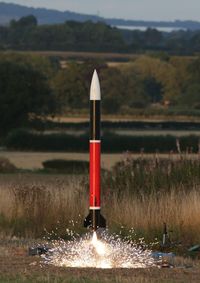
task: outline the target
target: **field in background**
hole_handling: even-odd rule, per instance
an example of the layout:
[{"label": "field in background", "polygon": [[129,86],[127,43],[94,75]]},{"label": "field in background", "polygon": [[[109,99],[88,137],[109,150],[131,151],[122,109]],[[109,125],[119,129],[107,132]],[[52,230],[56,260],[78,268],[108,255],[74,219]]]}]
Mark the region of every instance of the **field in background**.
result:
[{"label": "field in background", "polygon": [[[15,51],[15,53],[22,54],[38,55],[42,56],[51,57],[56,57],[69,60],[72,59],[80,60],[87,59],[102,59],[108,61],[126,61],[135,59],[139,57],[140,55],[135,54],[117,53],[94,52],[87,52],[59,51]],[[3,51],[3,53],[8,53],[11,51],[7,52]],[[187,57],[190,58],[192,57]]]},{"label": "field in background", "polygon": [[[57,232],[62,237],[66,237],[66,228],[82,233],[85,231],[82,225],[83,220],[88,211],[88,188],[87,184],[88,180],[71,176],[55,175],[50,176],[38,175],[7,175],[1,176],[0,189],[0,221],[1,235],[8,236],[16,235],[31,238],[36,238],[46,234],[44,230]],[[107,220],[110,231],[114,231],[126,235],[131,228],[135,229],[136,238],[144,236],[147,240],[155,241],[155,238],[162,239],[162,232],[163,222],[167,222],[169,227],[173,232],[171,237],[176,241],[182,240],[183,247],[187,247],[200,241],[200,221],[199,217],[200,211],[200,187],[193,185],[188,193],[181,190],[173,189],[169,192],[159,192],[159,194],[146,195],[141,192],[142,196],[125,191],[119,199],[118,192],[110,194],[110,188],[104,189],[104,193],[102,202],[103,206],[103,213]]]},{"label": "field in background", "polygon": [[[174,115],[145,115],[138,115],[137,113],[130,115],[124,115],[120,114],[118,115],[102,115],[102,121],[119,122],[135,121],[146,122],[161,122],[165,121],[182,122],[200,122],[200,117],[198,116],[194,116]],[[89,122],[89,113],[71,113],[67,112],[65,116],[60,116],[52,118],[47,118],[51,121],[62,123],[74,123]]]},{"label": "field in background", "polygon": [[[142,130],[144,129],[139,130],[135,130],[119,128],[120,129],[114,129],[108,132],[111,133],[112,133],[123,136],[164,136],[168,135],[177,137],[193,135],[196,136],[200,136],[200,130],[156,130]],[[75,136],[86,134],[86,131],[82,130],[76,130],[71,129],[69,130],[48,130],[43,133],[46,134],[63,133]]]},{"label": "field in background", "polygon": [[[83,220],[88,211],[88,195],[89,187],[87,174],[78,176],[56,174],[29,174],[25,173],[5,174],[0,174],[0,283],[38,283],[46,282],[51,283],[99,283],[103,282],[112,283],[175,283],[200,283],[200,268],[199,259],[194,260],[188,257],[188,248],[200,242],[200,169],[198,165],[200,158],[199,154],[132,154],[128,153],[118,154],[102,154],[102,163],[103,167],[110,170],[118,161],[125,161],[125,167],[120,167],[110,173],[104,171],[102,178],[102,213],[107,220],[110,233],[117,233],[124,237],[130,234],[130,230],[135,231],[131,235],[134,240],[143,237],[146,242],[162,242],[163,222],[166,222],[170,237],[175,246],[166,251],[173,251],[176,255],[174,262],[176,267],[171,269],[124,269],[112,270],[64,268],[51,266],[44,266],[41,262],[39,257],[28,257],[27,252],[30,245],[43,242],[40,238],[50,236],[47,232],[51,233],[50,238],[54,239],[60,236],[65,239],[70,238],[66,228],[84,235],[86,231],[83,227]],[[41,168],[42,161],[50,159],[88,160],[90,154],[86,153],[1,152],[0,156],[6,157],[19,168],[30,169]],[[141,160],[138,167],[133,170],[128,167],[129,161],[137,159]],[[143,164],[142,160],[150,160],[150,166]],[[159,245],[155,244],[152,249],[159,250]],[[188,167],[187,160],[192,161]],[[163,169],[162,161],[166,164]]]},{"label": "field in background", "polygon": [[[24,169],[33,170],[42,169],[43,167],[41,162],[51,159],[77,160],[89,161],[89,153],[77,153],[55,152],[34,152],[4,151],[0,151],[0,157],[6,158],[19,169]],[[101,154],[101,163],[102,167],[109,170],[118,162],[122,161],[128,157],[126,156],[131,156],[131,158],[136,159],[140,158],[151,159],[155,158],[157,155],[156,153],[152,154],[132,154],[129,152],[123,152],[125,153],[113,154]],[[167,159],[171,159],[175,160],[180,159],[180,154],[176,153],[171,153],[167,154],[159,154],[159,158],[167,160]],[[200,158],[199,154],[187,154],[187,158],[192,160],[196,160]]]},{"label": "field in background", "polygon": [[[53,159],[77,160],[84,160],[88,161],[89,159],[89,153],[79,153],[51,152],[21,152],[4,151],[0,152],[0,157],[8,158],[17,168],[34,170],[35,169],[41,169],[42,167],[42,162],[46,160]],[[102,167],[108,169],[109,169],[117,162],[123,159],[123,154],[102,154],[101,157],[102,163]]]},{"label": "field in background", "polygon": [[[125,160],[114,167],[111,172],[103,172],[102,177],[102,205],[103,213],[106,217],[110,231],[114,231],[126,235],[131,228],[135,229],[136,237],[144,236],[149,241],[154,241],[157,236],[161,241],[163,222],[167,223],[170,230],[173,230],[173,239],[177,241],[181,240],[183,249],[200,241],[200,167],[198,160],[191,160],[187,159],[183,156],[179,156],[179,159],[172,159],[164,160],[156,155],[151,160],[145,159],[134,160],[129,157]],[[0,176],[0,224],[1,234],[9,236],[14,235],[34,238],[39,237],[44,234],[44,227],[50,232],[57,227],[57,233],[64,237],[66,228],[70,228],[82,233],[84,230],[82,226],[82,222],[88,210],[88,192],[89,194],[88,174],[82,175],[69,175],[53,174],[49,175],[39,174],[5,174]]]}]

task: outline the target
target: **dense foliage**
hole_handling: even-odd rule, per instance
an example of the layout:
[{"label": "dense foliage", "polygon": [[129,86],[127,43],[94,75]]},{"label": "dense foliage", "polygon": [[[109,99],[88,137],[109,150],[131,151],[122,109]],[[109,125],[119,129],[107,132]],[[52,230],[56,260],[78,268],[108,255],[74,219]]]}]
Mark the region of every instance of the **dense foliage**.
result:
[{"label": "dense foliage", "polygon": [[199,94],[200,86],[200,59],[195,57],[191,58],[169,57],[166,61],[159,57],[140,55],[135,60],[119,67],[109,67],[105,64],[98,62],[78,64],[76,63],[68,63],[67,68],[58,71],[52,82],[52,87],[56,95],[62,102],[60,111],[66,111],[66,109],[83,109],[88,107],[88,97],[90,82],[93,70],[96,67],[100,76],[103,100],[102,101],[102,109],[104,113],[110,113],[115,114],[117,113],[132,114],[135,109],[148,109],[153,108],[156,112],[159,108],[163,111],[168,108],[191,110],[199,109],[200,98]]},{"label": "dense foliage", "polygon": [[133,30],[135,31],[125,30],[120,30],[110,26],[102,22],[96,22],[86,21],[82,23],[73,21],[68,21],[63,24],[45,25],[38,25],[37,20],[34,16],[30,15],[17,20],[12,20],[9,26],[0,26],[0,49],[31,50],[48,50],[93,51],[132,52],[143,52],[149,50],[165,51],[174,54],[194,54],[195,52],[199,52],[200,36],[200,31],[175,31],[168,33],[164,33],[152,28],[149,28],[145,31]]},{"label": "dense foliage", "polygon": [[137,159],[132,159],[131,156],[118,163],[112,168],[112,172],[107,172],[104,176],[104,186],[109,185],[110,192],[117,193],[119,197],[123,196],[125,192],[129,192],[131,195],[134,194],[141,198],[145,194],[157,194],[162,192],[162,191],[166,193],[175,188],[183,192],[183,190],[190,191],[194,184],[199,183],[200,177],[200,165],[199,160],[195,160],[187,159],[187,155],[180,155],[180,158],[175,159],[171,158],[165,159],[160,158],[159,155],[155,155],[154,158],[146,159],[141,155],[141,157]]},{"label": "dense foliage", "polygon": [[157,54],[151,56],[143,55],[138,56],[127,64],[117,65],[114,67],[109,67],[105,62],[97,60],[87,60],[84,62],[66,62],[66,66],[64,69],[60,64],[60,59],[53,57],[47,57],[36,55],[30,55],[2,52],[0,55],[0,119],[1,133],[5,133],[14,128],[21,127],[27,127],[31,122],[54,114],[65,115],[73,113],[86,112],[89,106],[89,91],[92,74],[96,68],[100,78],[102,93],[102,109],[103,113],[114,114],[141,114],[145,115],[154,113],[161,114],[165,113],[169,115],[174,113],[181,114],[190,114],[199,115],[200,103],[200,59],[196,56],[187,58],[171,56],[165,58]]},{"label": "dense foliage", "polygon": [[42,162],[42,164],[46,172],[57,173],[77,174],[81,174],[88,173],[89,163],[88,161],[80,160],[74,160],[56,159],[53,159]]},{"label": "dense foliage", "polygon": [[[102,151],[105,152],[114,153],[127,151],[134,152],[144,152],[148,153],[157,152],[175,152],[179,151],[188,152],[199,152],[199,138],[196,136],[184,136],[177,140],[176,137],[170,135],[162,136],[136,136],[120,135],[108,132],[103,135]],[[21,129],[10,132],[5,140],[5,145],[8,149],[15,150],[42,151],[54,151],[77,152],[88,152],[88,134],[76,135],[71,135],[63,133],[57,133],[47,134],[35,133]],[[178,148],[176,147],[178,142]]]},{"label": "dense foliage", "polygon": [[103,23],[95,23],[89,22],[81,23],[70,21],[63,24],[50,26],[46,25],[38,26],[36,18],[33,15],[19,19],[18,21],[14,20],[11,21],[9,27],[0,27],[0,45],[2,49],[7,48],[22,50],[62,50],[101,51],[114,51],[117,49],[122,49],[124,45],[122,37],[119,31],[115,28],[113,28]]},{"label": "dense foliage", "polygon": [[30,120],[31,120],[38,116],[42,117],[53,112],[54,106],[54,101],[52,93],[49,87],[47,79],[42,72],[35,68],[34,68],[32,64],[24,61],[11,60],[11,58],[1,56],[0,59],[0,132],[4,133],[10,130],[10,129],[22,126],[27,126]]}]

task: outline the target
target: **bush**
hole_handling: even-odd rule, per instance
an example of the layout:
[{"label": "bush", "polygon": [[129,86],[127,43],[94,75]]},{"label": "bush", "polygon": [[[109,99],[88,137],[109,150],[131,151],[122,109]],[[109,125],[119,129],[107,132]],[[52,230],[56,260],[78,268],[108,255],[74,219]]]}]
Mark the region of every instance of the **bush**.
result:
[{"label": "bush", "polygon": [[[134,130],[136,129],[143,130],[141,129],[156,130],[200,130],[200,124],[199,122],[195,122],[187,121],[189,122],[173,121],[112,121],[107,120],[107,121],[101,121],[102,129],[111,131],[114,129],[130,129]],[[63,130],[72,129],[77,129],[87,131],[89,128],[89,122],[59,122],[45,121],[45,124],[44,124],[40,126],[47,129],[51,130],[56,129],[65,129]],[[33,124],[30,125],[33,127]],[[197,115],[200,115],[200,111],[199,114]]]},{"label": "bush", "polygon": [[[76,136],[65,134],[44,134],[34,133],[29,131],[23,130],[15,130],[10,133],[5,140],[5,144],[8,149],[22,150],[43,151],[55,151],[78,152],[88,152],[89,148],[89,140],[88,135],[84,134],[85,135]],[[119,135],[112,133],[107,132],[106,134],[104,133],[102,145],[102,152],[107,152],[112,153],[128,151],[134,152],[138,152],[143,151],[147,153],[177,151],[177,137],[169,135],[165,136],[125,136]],[[179,142],[181,151],[190,152],[198,152],[199,137],[190,135],[192,136],[179,137]]]},{"label": "bush", "polygon": [[71,135],[65,134],[46,134],[34,133],[30,131],[23,129],[17,129],[10,132],[5,140],[5,146],[9,149],[23,150],[44,151],[66,151],[70,152],[77,151],[79,152],[84,151],[88,151],[89,146],[88,145],[88,136],[83,136],[79,137]]},{"label": "bush", "polygon": [[0,158],[0,173],[12,173],[16,171],[17,169],[7,158],[1,157]]},{"label": "bush", "polygon": [[68,173],[72,174],[76,174],[85,173],[85,171],[87,171],[89,167],[89,163],[88,161],[72,160],[54,159],[52,160],[47,160],[42,163],[43,167],[48,170],[50,170]]},{"label": "bush", "polygon": [[114,192],[119,196],[123,196],[126,191],[131,195],[135,195],[138,197],[142,197],[144,195],[148,195],[155,194],[158,196],[160,192],[166,193],[175,190],[178,192],[189,192],[194,185],[200,183],[200,164],[199,160],[191,160],[187,159],[187,156],[181,156],[180,154],[180,159],[174,160],[173,157],[168,159],[162,159],[158,156],[150,159],[146,159],[140,158],[136,160],[129,158],[123,161],[119,162],[113,167],[112,172],[108,172],[104,175],[103,182],[103,188],[109,187],[110,192]]}]

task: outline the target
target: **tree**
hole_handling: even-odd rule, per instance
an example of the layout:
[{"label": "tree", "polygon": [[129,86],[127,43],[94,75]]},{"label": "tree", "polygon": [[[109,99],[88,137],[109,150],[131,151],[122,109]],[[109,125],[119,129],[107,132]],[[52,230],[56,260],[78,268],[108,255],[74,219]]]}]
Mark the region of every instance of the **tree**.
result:
[{"label": "tree", "polygon": [[89,91],[92,75],[95,69],[100,73],[102,69],[106,68],[106,66],[103,62],[99,61],[87,61],[84,63],[68,63],[67,68],[59,71],[52,81],[51,85],[56,95],[56,97],[60,107],[59,108],[60,112],[67,110],[78,109],[83,109],[88,107],[89,97]]},{"label": "tree", "polygon": [[200,80],[199,82],[200,74],[200,58],[198,58],[196,59],[191,61],[189,65],[188,63],[187,69],[188,73],[187,79],[185,84],[185,88],[181,97],[180,98],[180,103],[187,107],[189,106],[189,107],[197,109],[200,109]]},{"label": "tree", "polygon": [[102,108],[105,113],[117,113],[120,109],[124,102],[123,98],[124,98],[125,91],[124,84],[124,76],[123,78],[121,71],[116,68],[108,68],[103,70],[100,76],[101,82],[101,86],[103,99],[102,100]]},{"label": "tree", "polygon": [[199,84],[195,83],[197,84],[188,85],[188,86],[185,92],[180,99],[180,103],[186,107],[189,107],[195,109],[200,109],[200,84],[198,83]]},{"label": "tree", "polygon": [[126,70],[128,71],[123,73],[123,74],[125,81],[123,85],[127,86],[126,87],[125,92],[124,98],[123,96],[124,105],[129,107],[130,108],[143,108],[147,107],[150,103],[150,98],[147,94],[145,90],[143,79],[143,78],[137,71],[133,70]]},{"label": "tree", "polygon": [[161,102],[163,97],[162,98],[163,87],[160,81],[159,83],[154,77],[146,77],[143,82],[144,84],[144,88],[145,92],[149,97],[151,103],[157,103]]},{"label": "tree", "polygon": [[163,100],[166,100],[175,101],[178,96],[179,98],[180,92],[180,91],[176,76],[177,76],[176,69],[173,65],[168,62],[163,61],[158,58],[154,58],[146,56],[142,56],[137,59],[128,67],[127,66],[127,70],[132,71],[130,70],[137,72],[142,76],[144,80],[148,78],[154,78],[154,82],[155,82],[161,86],[157,88],[159,97],[162,92]]},{"label": "tree", "polygon": [[59,104],[59,111],[62,112],[68,109],[68,110],[85,108],[88,102],[87,101],[88,98],[87,93],[88,93],[87,86],[86,82],[83,79],[83,77],[80,65],[75,63],[70,63],[67,68],[59,71],[55,77],[52,82],[52,87],[56,95],[56,98]]},{"label": "tree", "polygon": [[28,15],[28,16],[23,17],[18,20],[19,21],[13,20],[11,20],[10,25],[11,28],[26,28],[31,26],[34,27],[32,26],[37,26],[37,19],[36,17],[32,15]]},{"label": "tree", "polygon": [[0,63],[0,129],[1,133],[7,133],[11,129],[18,127],[22,127],[27,125],[31,119],[34,119],[39,116],[44,116],[53,112],[54,108],[54,104],[53,97],[47,84],[46,80],[41,73],[31,67],[31,65],[27,66],[1,60]]},{"label": "tree", "polygon": [[159,47],[159,46],[161,43],[163,38],[162,33],[155,29],[149,28],[144,32],[145,44],[148,47]]}]

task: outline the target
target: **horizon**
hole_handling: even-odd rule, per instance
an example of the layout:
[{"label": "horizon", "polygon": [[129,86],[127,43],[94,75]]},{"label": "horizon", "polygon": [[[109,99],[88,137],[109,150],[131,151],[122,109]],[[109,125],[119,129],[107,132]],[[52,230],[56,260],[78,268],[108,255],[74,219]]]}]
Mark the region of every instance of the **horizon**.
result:
[{"label": "horizon", "polygon": [[[68,11],[84,14],[96,15],[105,18],[115,18],[129,20],[159,21],[174,21],[178,20],[185,21],[200,21],[200,16],[198,12],[200,8],[200,2],[197,0],[181,0],[181,4],[179,5],[180,0],[169,0],[168,2],[160,3],[160,0],[151,0],[150,4],[148,0],[124,0],[122,5],[121,0],[110,0],[109,3],[105,0],[102,0],[101,3],[95,1],[89,0],[84,0],[84,4],[81,0],[70,0],[66,2],[65,0],[50,1],[46,0],[3,0],[1,3],[16,4],[28,7],[37,8],[43,8],[61,11],[61,12]],[[169,2],[173,2],[170,6]],[[170,8],[173,6],[173,9]]]}]

